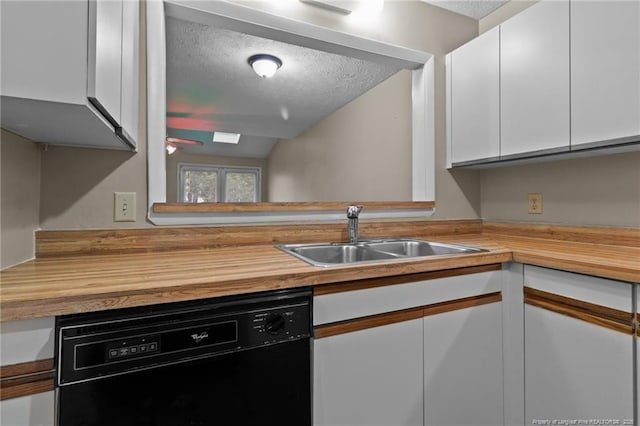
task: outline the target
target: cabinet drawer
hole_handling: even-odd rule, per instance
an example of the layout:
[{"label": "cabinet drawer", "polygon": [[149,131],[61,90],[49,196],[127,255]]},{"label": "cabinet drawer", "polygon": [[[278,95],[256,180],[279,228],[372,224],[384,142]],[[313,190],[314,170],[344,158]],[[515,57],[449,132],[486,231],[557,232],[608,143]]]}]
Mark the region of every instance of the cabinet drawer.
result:
[{"label": "cabinet drawer", "polygon": [[314,296],[314,325],[318,325],[389,312],[490,293],[501,292],[501,270],[491,271],[424,280],[420,281],[379,286],[348,291],[342,291]]},{"label": "cabinet drawer", "polygon": [[524,272],[524,283],[525,287],[531,288],[582,301],[627,312],[632,311],[632,285],[628,283],[579,274],[560,271],[533,266],[525,265]]},{"label": "cabinet drawer", "polygon": [[25,320],[3,322],[1,325],[0,338],[0,345],[2,356],[2,365],[9,365],[50,358],[54,356],[54,317],[40,318]]}]

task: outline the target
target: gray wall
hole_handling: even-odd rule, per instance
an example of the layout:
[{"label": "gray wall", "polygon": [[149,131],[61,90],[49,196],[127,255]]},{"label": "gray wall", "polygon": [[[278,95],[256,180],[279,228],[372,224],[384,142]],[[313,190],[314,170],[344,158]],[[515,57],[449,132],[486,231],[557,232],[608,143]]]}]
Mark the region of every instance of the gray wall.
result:
[{"label": "gray wall", "polygon": [[411,126],[411,71],[403,70],[340,109],[297,138],[278,141],[269,157],[270,171],[270,201],[276,202],[299,201],[410,201],[412,196],[411,153],[412,149]]},{"label": "gray wall", "polygon": [[34,233],[39,227],[40,195],[40,173],[41,149],[35,144],[21,137],[2,130],[0,136],[0,269],[33,258],[34,254]]},{"label": "gray wall", "polygon": [[[481,176],[482,217],[492,220],[509,221],[530,221],[552,223],[591,225],[640,226],[640,152],[599,157],[549,162],[549,163],[507,167],[484,171]],[[527,193],[538,192],[543,193],[543,214],[531,215],[527,213]]]},{"label": "gray wall", "polygon": [[[300,137],[290,141],[280,141],[270,159],[271,183],[271,200],[278,201],[290,199],[289,191],[293,191],[299,199],[340,200],[360,199],[367,200],[409,200],[411,196],[411,134],[410,73],[402,72],[343,108]],[[445,136],[444,55],[477,35],[477,21],[416,1],[387,2],[380,22],[364,27],[356,27],[338,15],[318,9],[292,5],[288,15],[320,25],[360,34],[387,42],[426,51],[436,55],[436,211],[435,218],[478,218],[480,209],[478,172],[460,171],[449,172],[445,166]],[[345,177],[349,157],[353,158],[359,174],[369,179]],[[341,143],[345,138],[349,140],[349,150],[343,151]],[[265,9],[277,9],[277,2],[263,5]],[[322,163],[318,166],[317,156],[322,157]],[[287,164],[291,166],[286,169],[280,168]],[[361,196],[353,195],[360,190]]]}]

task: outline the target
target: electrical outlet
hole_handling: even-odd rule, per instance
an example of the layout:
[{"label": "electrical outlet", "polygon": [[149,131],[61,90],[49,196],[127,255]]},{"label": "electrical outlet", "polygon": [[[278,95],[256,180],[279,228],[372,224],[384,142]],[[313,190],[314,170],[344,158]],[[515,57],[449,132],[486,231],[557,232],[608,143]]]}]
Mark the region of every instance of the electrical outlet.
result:
[{"label": "electrical outlet", "polygon": [[528,193],[528,214],[542,214],[543,210],[543,197],[541,193]]},{"label": "electrical outlet", "polygon": [[127,221],[132,222],[136,220],[136,192],[114,192],[114,221]]}]

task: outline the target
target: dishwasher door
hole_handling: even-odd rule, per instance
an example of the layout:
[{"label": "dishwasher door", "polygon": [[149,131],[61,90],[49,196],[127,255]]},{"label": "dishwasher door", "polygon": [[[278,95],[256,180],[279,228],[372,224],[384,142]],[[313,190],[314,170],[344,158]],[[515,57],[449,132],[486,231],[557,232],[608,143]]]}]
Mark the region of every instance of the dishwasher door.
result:
[{"label": "dishwasher door", "polygon": [[311,375],[309,357],[311,340],[305,339],[173,365],[66,386],[58,389],[58,426],[218,426],[239,426],[262,425],[268,426],[311,425]]},{"label": "dishwasher door", "polygon": [[166,310],[154,308],[151,314],[143,308],[83,317],[59,318],[57,325],[57,426],[189,426],[312,425],[311,396],[311,292],[278,291],[251,297],[211,299],[211,304],[169,304]]}]

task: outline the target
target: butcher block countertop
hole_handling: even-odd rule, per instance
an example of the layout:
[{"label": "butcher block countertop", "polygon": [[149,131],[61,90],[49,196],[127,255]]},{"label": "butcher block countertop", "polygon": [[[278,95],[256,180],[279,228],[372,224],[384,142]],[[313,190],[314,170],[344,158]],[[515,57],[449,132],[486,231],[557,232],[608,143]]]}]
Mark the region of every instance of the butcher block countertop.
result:
[{"label": "butcher block countertop", "polygon": [[435,241],[452,242],[484,248],[489,252],[463,255],[442,256],[322,268],[313,266],[279,250],[271,244],[248,244],[236,246],[110,254],[90,254],[40,258],[0,271],[0,320],[5,321],[164,303],[270,290],[308,286],[485,265],[514,261],[631,282],[640,282],[640,247],[632,245],[636,235],[634,230],[628,246],[562,240],[566,233],[552,238],[535,238],[519,236],[517,232],[507,235],[500,229],[490,229],[486,232],[463,233],[458,233],[418,237]]}]

